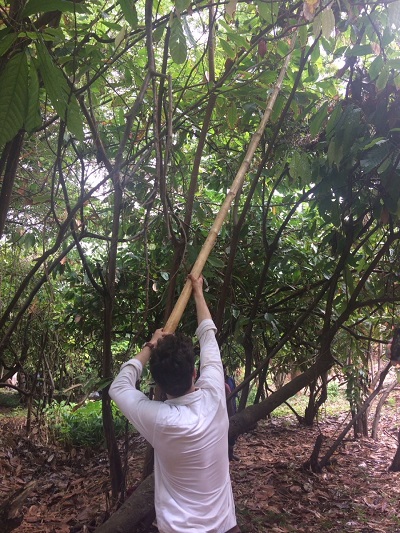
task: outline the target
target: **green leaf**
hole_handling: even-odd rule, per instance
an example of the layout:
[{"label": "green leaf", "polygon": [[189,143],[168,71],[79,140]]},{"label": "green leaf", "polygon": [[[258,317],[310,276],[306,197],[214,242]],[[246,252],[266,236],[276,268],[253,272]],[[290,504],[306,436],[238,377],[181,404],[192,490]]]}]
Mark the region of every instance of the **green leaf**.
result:
[{"label": "green leaf", "polygon": [[361,111],[359,108],[353,108],[352,106],[348,106],[345,111],[343,115],[342,120],[338,128],[340,128],[341,142],[343,148],[346,154],[350,150],[351,150],[354,140],[358,138],[360,129],[361,123],[360,115]]},{"label": "green leaf", "polygon": [[392,162],[388,157],[387,159],[383,161],[383,162],[377,169],[378,174],[384,174],[388,169],[392,167]]},{"label": "green leaf", "polygon": [[342,113],[342,109],[340,105],[337,105],[334,110],[330,115],[329,120],[326,127],[326,133],[329,138],[332,133],[333,133],[334,129],[339,121],[341,117]]},{"label": "green leaf", "polygon": [[343,157],[343,145],[337,141],[336,137],[334,137],[330,142],[328,148],[327,156],[329,164],[331,165],[335,164],[338,168]]},{"label": "green leaf", "polygon": [[256,3],[260,17],[268,24],[273,24],[276,20],[278,15],[279,9],[279,2],[267,2],[264,0],[258,0],[254,3]]},{"label": "green leaf", "polygon": [[17,39],[18,35],[17,33],[12,33],[5,35],[0,41],[0,56],[4,55],[9,49],[15,41]]},{"label": "green leaf", "polygon": [[278,52],[282,57],[286,57],[290,50],[289,44],[286,42],[282,40],[277,42],[277,47]]},{"label": "green leaf", "polygon": [[289,167],[290,175],[295,179],[300,178],[302,184],[310,183],[311,168],[310,167],[309,161],[307,156],[304,152],[300,152],[296,151],[293,155]]},{"label": "green leaf", "polygon": [[362,56],[369,55],[373,53],[371,46],[369,44],[367,45],[357,45],[353,47],[346,50],[345,55],[347,57],[358,56]]},{"label": "green leaf", "polygon": [[321,44],[324,50],[327,54],[331,54],[334,52],[335,44],[333,39],[326,38],[322,36],[321,39]]},{"label": "green leaf", "polygon": [[396,2],[392,2],[387,6],[388,12],[388,20],[389,18],[391,24],[395,25],[396,27],[400,27],[400,1],[394,1]]},{"label": "green leaf", "polygon": [[332,7],[328,7],[322,11],[321,16],[321,24],[322,36],[328,39],[334,31],[335,29],[335,19],[334,14],[331,8]]},{"label": "green leaf", "polygon": [[400,58],[394,58],[396,59],[391,59],[387,61],[387,64],[391,67],[397,70],[400,70]]},{"label": "green leaf", "polygon": [[207,261],[208,261],[209,264],[217,268],[223,268],[225,265],[223,261],[213,256],[209,256]]},{"label": "green leaf", "polygon": [[237,108],[235,102],[232,102],[230,106],[227,111],[227,118],[230,129],[234,129],[236,127],[237,123]]},{"label": "green leaf", "polygon": [[171,28],[170,42],[169,46],[171,57],[174,62],[178,64],[182,64],[186,61],[187,53],[187,49],[186,40],[184,35],[180,18],[173,16],[170,22]]},{"label": "green leaf", "polygon": [[41,124],[40,108],[39,95],[39,81],[37,72],[32,62],[31,62],[29,70],[29,82],[28,101],[27,112],[25,120],[25,128],[28,133],[33,131],[38,128]]},{"label": "green leaf", "polygon": [[319,35],[322,31],[322,18],[321,13],[318,13],[315,17],[313,21],[312,32],[313,30],[313,36],[317,39]]},{"label": "green leaf", "polygon": [[44,85],[51,102],[60,118],[65,121],[70,132],[80,140],[83,140],[83,134],[82,121],[78,104],[76,99],[72,92],[62,71],[54,63],[46,47],[42,42],[38,41],[36,45],[39,63],[39,68],[43,81]]},{"label": "green leaf", "polygon": [[32,233],[26,233],[22,239],[21,242],[25,249],[29,249],[34,247],[36,242],[35,235]]},{"label": "green leaf", "polygon": [[376,87],[378,91],[379,92],[380,92],[385,89],[389,79],[390,73],[389,69],[387,65],[384,65],[376,81]]},{"label": "green leaf", "polygon": [[88,11],[83,3],[72,2],[67,0],[29,0],[24,9],[22,13],[22,17],[27,17],[34,14],[40,13],[44,13],[54,11],[68,12],[75,13],[84,13]]},{"label": "green leaf", "polygon": [[121,27],[121,24],[110,21],[104,20],[102,20],[102,24],[108,28],[115,31],[120,31]]},{"label": "green leaf", "polygon": [[230,31],[227,35],[229,38],[231,40],[239,47],[247,49],[248,47],[248,43],[246,39],[242,36],[234,32]]},{"label": "green leaf", "polygon": [[64,43],[65,39],[64,31],[60,28],[53,28],[49,27],[51,28],[46,28],[41,34],[44,40],[50,41],[54,41],[57,43]]},{"label": "green leaf", "polygon": [[7,62],[0,76],[0,85],[1,89],[0,94],[0,146],[11,140],[23,126],[26,112],[28,96],[28,69],[26,53],[19,53]]},{"label": "green leaf", "polygon": [[378,77],[384,65],[384,64],[383,60],[381,56],[377,56],[372,62],[370,66],[369,67],[368,72],[371,79],[372,80],[376,80]]},{"label": "green leaf", "polygon": [[227,41],[221,38],[219,39],[219,43],[221,46],[226,55],[231,59],[235,59],[236,55],[236,53],[234,49],[229,45]]},{"label": "green leaf", "polygon": [[115,38],[115,48],[118,48],[124,39],[127,33],[127,31],[126,26],[123,26]]},{"label": "green leaf", "polygon": [[182,17],[184,33],[185,34],[187,39],[189,42],[190,46],[194,49],[196,49],[197,45],[196,39],[194,37],[191,30],[190,26],[187,21],[187,17]]},{"label": "green leaf", "polygon": [[308,30],[306,25],[302,25],[299,29],[299,37],[300,45],[302,48],[306,46],[307,45],[308,35]]},{"label": "green leaf", "polygon": [[191,0],[175,0],[175,5],[176,9],[179,14],[183,12],[187,9],[188,9],[191,4]]},{"label": "green leaf", "polygon": [[132,0],[118,0],[118,2],[120,6],[126,21],[128,22],[130,26],[134,29],[137,27],[138,23],[138,16],[135,4]]},{"label": "green leaf", "polygon": [[162,38],[166,25],[165,22],[164,24],[161,24],[154,30],[153,35],[153,41],[156,43],[158,43]]},{"label": "green leaf", "polygon": [[376,138],[375,138],[370,142],[363,147],[364,150],[367,150],[377,144],[381,144],[389,141],[383,137],[378,137]]},{"label": "green leaf", "polygon": [[325,102],[314,115],[311,121],[310,122],[310,133],[313,138],[317,136],[321,129],[322,125],[325,121],[327,117],[328,107],[328,102]]},{"label": "green leaf", "polygon": [[387,142],[379,142],[374,146],[366,153],[365,158],[360,161],[360,164],[363,171],[365,173],[369,172],[382,164],[384,160],[388,157],[390,148],[390,144]]}]

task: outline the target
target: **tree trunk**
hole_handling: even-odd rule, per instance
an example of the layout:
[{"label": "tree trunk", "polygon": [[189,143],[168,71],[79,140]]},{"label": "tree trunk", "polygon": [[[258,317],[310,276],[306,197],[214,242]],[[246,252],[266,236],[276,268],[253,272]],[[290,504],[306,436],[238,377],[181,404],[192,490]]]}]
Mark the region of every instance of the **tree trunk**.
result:
[{"label": "tree trunk", "polygon": [[154,476],[150,475],[145,479],[133,493],[113,515],[106,522],[96,529],[96,533],[134,533],[141,522],[147,518],[150,514],[154,512]]},{"label": "tree trunk", "polygon": [[[115,287],[116,267],[119,227],[119,221],[122,203],[122,189],[119,174],[113,177],[114,189],[114,205],[113,222],[111,242],[107,268],[106,288],[104,298],[104,315],[103,354],[102,377],[111,379],[113,375],[112,362],[112,336],[113,314],[115,295]],[[102,410],[104,434],[106,440],[109,459],[112,494],[113,499],[116,500],[124,489],[123,484],[124,479],[121,458],[119,452],[115,433],[110,400],[107,389],[102,397]]]},{"label": "tree trunk", "polygon": [[383,393],[377,405],[375,412],[371,433],[371,437],[376,441],[378,437],[378,430],[381,410],[386,401],[390,394],[393,390],[398,384],[397,379],[391,383]]},{"label": "tree trunk", "polygon": [[399,472],[400,470],[400,432],[399,430],[398,439],[398,447],[395,455],[392,462],[391,466],[389,467],[389,471],[395,472]]},{"label": "tree trunk", "polygon": [[2,181],[2,185],[0,195],[0,238],[3,234],[5,225],[13,187],[18,166],[20,154],[23,144],[24,132],[19,132],[4,150],[7,155],[7,162],[5,165],[5,172]]},{"label": "tree trunk", "polygon": [[[320,408],[324,404],[327,399],[327,389],[326,372],[321,376],[322,382],[321,387],[317,388],[317,381],[313,382],[313,383],[310,387],[310,393],[309,402],[307,407],[305,411],[304,422],[305,426],[312,426]],[[317,396],[319,392],[319,398]]]},{"label": "tree trunk", "polygon": [[250,406],[233,416],[230,420],[229,437],[234,438],[254,427],[258,421],[265,418],[275,409],[313,381],[319,375],[328,370],[333,364],[333,358],[328,357],[321,358],[306,371],[295,378],[290,382],[261,402]]}]

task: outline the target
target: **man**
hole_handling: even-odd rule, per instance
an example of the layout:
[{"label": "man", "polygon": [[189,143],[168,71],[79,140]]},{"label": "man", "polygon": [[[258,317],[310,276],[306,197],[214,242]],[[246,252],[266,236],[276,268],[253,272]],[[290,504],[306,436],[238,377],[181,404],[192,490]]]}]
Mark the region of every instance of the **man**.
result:
[{"label": "man", "polygon": [[[155,503],[157,522],[160,533],[235,533],[240,531],[236,523],[235,510],[229,471],[228,448],[228,418],[226,408],[224,374],[218,345],[215,338],[216,329],[204,297],[202,275],[197,280],[191,276],[192,292],[196,306],[198,325],[196,332],[200,343],[200,377],[195,385],[196,376],[193,345],[189,340],[177,335],[169,335],[158,329],[151,339],[135,357],[123,365],[119,374],[110,388],[110,395],[124,414],[142,435],[154,447]],[[152,401],[134,387],[144,367],[150,361],[151,376],[167,396],[166,402]]]}]

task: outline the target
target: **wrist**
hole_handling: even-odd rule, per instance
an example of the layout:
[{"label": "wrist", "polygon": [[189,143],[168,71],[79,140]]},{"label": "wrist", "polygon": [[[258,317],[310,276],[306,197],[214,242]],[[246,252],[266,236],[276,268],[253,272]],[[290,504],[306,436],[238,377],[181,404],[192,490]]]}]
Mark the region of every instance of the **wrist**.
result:
[{"label": "wrist", "polygon": [[145,344],[142,346],[142,350],[146,348],[146,347],[150,349],[151,350],[153,350],[155,346],[155,343],[150,341],[150,342],[143,343]]},{"label": "wrist", "polygon": [[193,292],[193,297],[196,299],[204,299],[204,294],[201,290],[201,292]]}]

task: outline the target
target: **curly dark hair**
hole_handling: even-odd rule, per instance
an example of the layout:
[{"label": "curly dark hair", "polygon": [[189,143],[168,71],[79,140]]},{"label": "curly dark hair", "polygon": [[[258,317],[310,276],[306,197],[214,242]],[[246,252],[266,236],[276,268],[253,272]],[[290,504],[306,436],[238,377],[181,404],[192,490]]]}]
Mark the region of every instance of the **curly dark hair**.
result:
[{"label": "curly dark hair", "polygon": [[195,365],[195,356],[193,344],[191,340],[182,334],[177,333],[173,335],[167,335],[158,341],[157,345],[152,351],[149,363],[150,371],[154,380],[166,394],[176,397],[185,394],[190,388],[192,384],[193,373]]}]

